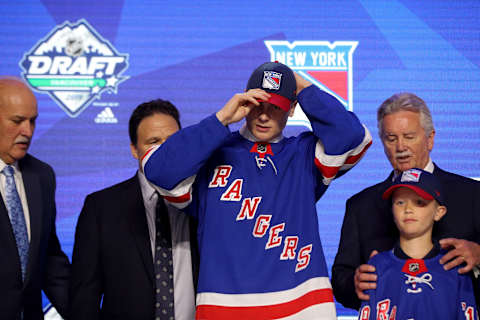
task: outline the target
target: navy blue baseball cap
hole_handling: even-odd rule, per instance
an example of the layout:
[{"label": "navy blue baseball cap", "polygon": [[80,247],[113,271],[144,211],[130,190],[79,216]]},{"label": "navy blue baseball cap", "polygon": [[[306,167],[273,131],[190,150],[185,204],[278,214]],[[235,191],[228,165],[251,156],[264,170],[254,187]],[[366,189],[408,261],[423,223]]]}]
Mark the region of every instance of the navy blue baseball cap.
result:
[{"label": "navy blue baseball cap", "polygon": [[247,90],[259,88],[271,94],[270,98],[267,102],[271,103],[288,112],[292,103],[296,100],[296,80],[293,71],[287,66],[278,62],[266,62],[255,69],[249,79],[247,85]]},{"label": "navy blue baseball cap", "polygon": [[405,171],[397,177],[395,179],[392,184],[383,194],[382,198],[386,199],[390,198],[394,190],[401,187],[405,187],[410,189],[417,193],[421,197],[426,200],[431,200],[435,199],[440,205],[444,205],[443,192],[441,185],[437,179],[434,175],[426,171],[417,168],[413,168]]}]

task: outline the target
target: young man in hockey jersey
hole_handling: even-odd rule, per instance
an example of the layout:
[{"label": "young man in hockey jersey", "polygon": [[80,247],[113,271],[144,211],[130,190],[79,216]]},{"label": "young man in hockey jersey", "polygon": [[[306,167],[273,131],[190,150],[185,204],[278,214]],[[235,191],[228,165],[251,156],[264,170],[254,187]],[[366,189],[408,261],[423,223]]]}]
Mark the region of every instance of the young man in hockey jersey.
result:
[{"label": "young man in hockey jersey", "polygon": [[[280,63],[268,62],[258,67],[251,75],[245,92],[234,95],[221,110],[197,124],[179,131],[163,144],[148,151],[143,160],[145,174],[169,203],[183,209],[199,220],[198,235],[201,259],[197,299],[197,319],[325,319],[337,319],[330,282],[318,232],[316,202],[326,190],[332,180],[341,175],[357,163],[371,143],[371,136],[353,113],[346,110],[339,101],[294,73],[291,69]],[[297,100],[312,124],[313,132],[305,132],[296,137],[285,138],[282,134],[288,118],[293,112]],[[246,118],[246,123],[240,131],[230,132],[228,125]]]},{"label": "young man in hockey jersey", "polygon": [[440,249],[439,243],[432,241],[432,232],[435,222],[440,220],[448,211],[444,204],[442,188],[434,175],[420,169],[410,169],[405,171],[395,179],[392,185],[383,194],[384,199],[391,198],[394,221],[399,231],[399,241],[393,250],[383,252],[370,259],[369,264],[375,265],[377,277],[377,288],[373,290],[367,290],[371,300],[363,302],[359,315],[359,320],[386,320],[405,319],[426,320],[430,319],[441,320],[474,320],[478,319],[472,283],[470,276],[466,274],[458,274],[458,267],[446,271],[438,261],[447,252]]}]

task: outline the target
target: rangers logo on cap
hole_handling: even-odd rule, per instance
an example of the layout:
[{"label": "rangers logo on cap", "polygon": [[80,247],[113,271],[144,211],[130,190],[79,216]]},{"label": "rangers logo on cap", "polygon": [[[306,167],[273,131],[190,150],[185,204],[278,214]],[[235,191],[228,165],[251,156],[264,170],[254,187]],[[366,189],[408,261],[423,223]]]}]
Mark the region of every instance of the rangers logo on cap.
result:
[{"label": "rangers logo on cap", "polygon": [[281,81],[282,74],[277,72],[269,71],[264,71],[264,75],[262,84],[262,88],[267,89],[275,90],[279,90]]},{"label": "rangers logo on cap", "polygon": [[410,169],[402,173],[401,182],[417,182],[421,179],[420,178],[422,172],[419,170],[414,169]]}]

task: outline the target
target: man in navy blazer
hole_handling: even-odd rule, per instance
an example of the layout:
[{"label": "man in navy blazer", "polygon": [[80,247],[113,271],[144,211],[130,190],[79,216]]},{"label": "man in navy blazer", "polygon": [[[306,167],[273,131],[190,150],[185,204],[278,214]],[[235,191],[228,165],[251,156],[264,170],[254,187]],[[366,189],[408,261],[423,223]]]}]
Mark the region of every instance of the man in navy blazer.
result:
[{"label": "man in navy blazer", "polygon": [[[116,319],[149,320],[154,318],[156,308],[160,307],[154,264],[157,260],[155,237],[155,213],[156,201],[164,201],[148,182],[140,169],[132,178],[110,187],[93,193],[87,196],[77,224],[72,262],[71,308],[69,320]],[[195,316],[195,288],[198,271],[198,252],[196,246],[196,223],[183,213],[170,206],[168,212],[170,218],[173,258],[174,311],[176,320],[192,320]],[[140,162],[142,157],[151,146],[163,143],[168,137],[180,129],[179,112],[170,102],[158,99],[139,105],[133,112],[129,122],[129,129],[132,155]]]},{"label": "man in navy blazer", "polygon": [[[435,226],[433,235],[448,252],[441,260],[447,270],[461,264],[460,272],[465,273],[470,271],[480,264],[480,182],[441,170],[430,158],[430,153],[433,147],[435,133],[430,112],[423,100],[411,93],[400,93],[392,96],[381,105],[377,113],[379,133],[388,159],[394,170],[385,181],[365,189],[347,200],[339,247],[332,269],[332,284],[336,300],[349,308],[358,309],[362,300],[368,300],[369,296],[365,294],[364,290],[376,288],[376,278],[374,266],[366,264],[370,257],[380,251],[391,250],[399,234],[393,220],[390,201],[382,200],[381,195],[391,184],[394,177],[403,171],[412,168],[420,168],[433,173],[445,189],[445,202],[449,212]],[[475,289],[478,290],[478,279],[474,278]],[[478,291],[476,297],[479,303]]]},{"label": "man in navy blazer", "polygon": [[[65,316],[68,308],[68,286],[70,267],[68,259],[62,251],[56,234],[55,221],[56,217],[55,194],[56,185],[54,172],[50,166],[27,153],[34,131],[36,118],[38,114],[36,98],[26,84],[15,78],[1,78],[0,83],[0,232],[0,254],[2,262],[0,264],[0,319],[43,319],[41,290],[43,290],[61,315]],[[20,212],[25,222],[28,245],[25,266],[21,262],[21,255],[17,245],[17,240],[12,221],[11,199],[8,194],[6,168],[11,168],[22,208]],[[22,276],[22,267],[25,271]]]}]

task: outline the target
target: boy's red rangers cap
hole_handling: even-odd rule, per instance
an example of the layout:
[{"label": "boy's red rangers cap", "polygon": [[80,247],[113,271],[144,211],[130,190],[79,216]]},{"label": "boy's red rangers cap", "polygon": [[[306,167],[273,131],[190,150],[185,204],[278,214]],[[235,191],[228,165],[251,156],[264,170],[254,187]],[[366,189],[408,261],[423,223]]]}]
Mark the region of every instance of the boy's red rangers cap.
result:
[{"label": "boy's red rangers cap", "polygon": [[439,204],[444,205],[443,192],[440,184],[434,175],[428,172],[417,168],[413,168],[405,171],[403,173],[396,177],[391,186],[383,193],[382,198],[385,199],[389,199],[394,191],[395,190],[401,187],[405,187],[410,189],[417,193],[421,197],[426,200],[431,200],[435,199]]}]

